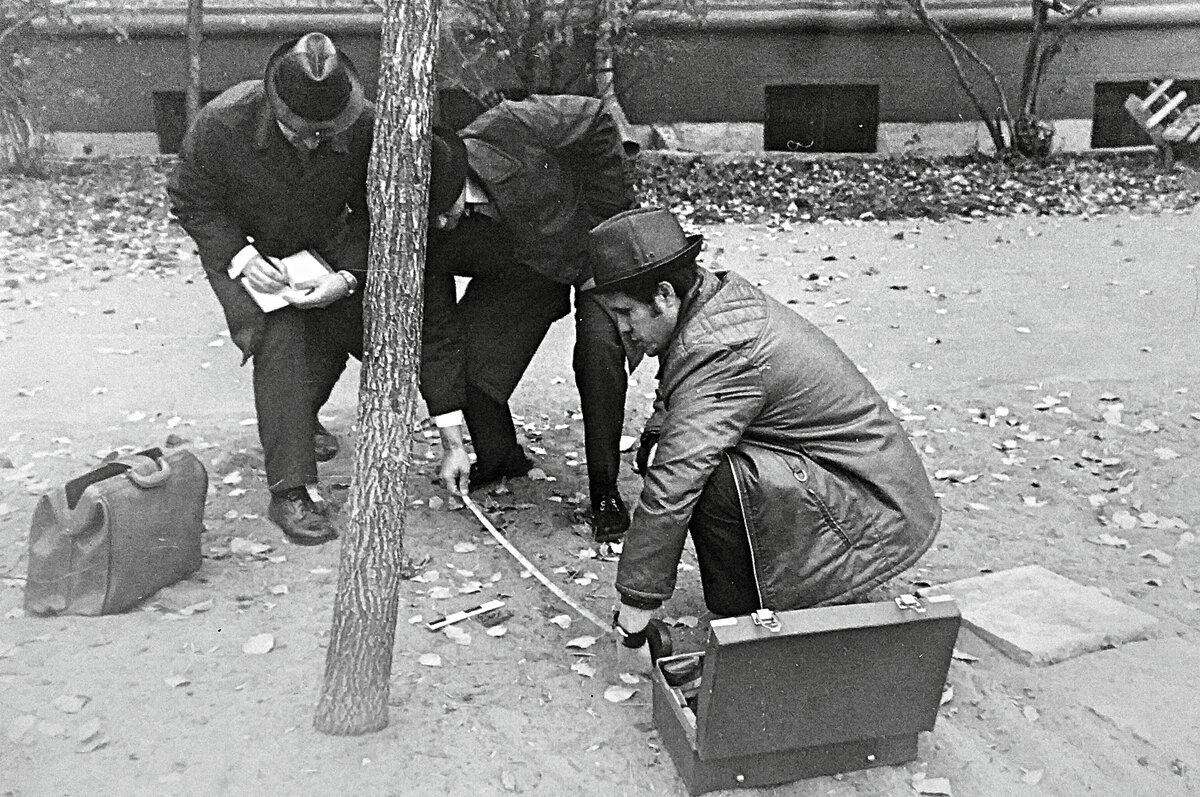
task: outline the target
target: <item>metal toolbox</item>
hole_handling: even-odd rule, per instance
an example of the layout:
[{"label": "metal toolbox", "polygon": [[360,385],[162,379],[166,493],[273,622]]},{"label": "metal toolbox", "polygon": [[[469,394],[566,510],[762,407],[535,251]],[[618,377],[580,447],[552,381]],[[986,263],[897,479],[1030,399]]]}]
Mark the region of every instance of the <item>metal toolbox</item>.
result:
[{"label": "metal toolbox", "polygon": [[[690,794],[695,795],[716,789],[763,786],[876,766],[899,764],[916,758],[918,733],[933,729],[960,622],[959,610],[950,595],[927,598],[905,595],[893,601],[781,612],[762,610],[751,615],[712,620],[704,652],[659,658],[652,673],[654,724]],[[686,670],[688,658],[700,657],[699,682],[670,686],[667,674]]]}]

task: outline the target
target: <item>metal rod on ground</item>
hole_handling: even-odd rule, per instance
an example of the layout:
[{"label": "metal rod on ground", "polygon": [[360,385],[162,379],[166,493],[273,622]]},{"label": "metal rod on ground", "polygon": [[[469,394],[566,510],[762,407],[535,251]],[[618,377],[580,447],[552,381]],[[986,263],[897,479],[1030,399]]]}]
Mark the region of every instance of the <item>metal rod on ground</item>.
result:
[{"label": "metal rod on ground", "polygon": [[608,633],[610,625],[578,603],[552,582],[499,531],[495,527],[476,503],[469,497],[463,496],[464,503],[484,527],[529,573],[546,587],[556,596],[583,617],[595,625],[603,633]]}]

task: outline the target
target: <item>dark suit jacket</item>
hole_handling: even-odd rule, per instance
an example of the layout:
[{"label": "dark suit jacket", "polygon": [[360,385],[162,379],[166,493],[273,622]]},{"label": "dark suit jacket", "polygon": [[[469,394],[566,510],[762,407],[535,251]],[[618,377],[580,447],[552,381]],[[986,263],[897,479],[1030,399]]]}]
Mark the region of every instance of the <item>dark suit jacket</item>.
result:
[{"label": "dark suit jacket", "polygon": [[[562,286],[581,284],[592,276],[586,249],[588,231],[602,220],[633,206],[634,198],[619,130],[599,100],[590,97],[534,95],[524,101],[505,101],[480,116],[460,132],[467,150],[470,170],[481,182],[497,212],[506,243],[505,252],[496,251],[496,261],[506,257]],[[435,261],[438,255],[437,235],[431,234],[427,269],[421,387],[431,415],[464,407],[467,353],[462,331],[466,326],[453,299],[455,293],[442,283],[453,280],[452,270]],[[514,387],[533,351],[513,351],[510,356],[490,358],[482,367],[492,372],[478,376],[485,384]],[[521,334],[520,339],[535,348],[541,337]],[[475,277],[488,267],[487,262],[475,264],[469,273]],[[545,318],[531,313],[529,324],[545,324]]]},{"label": "dark suit jacket", "polygon": [[338,263],[338,254],[348,237],[362,240],[364,249],[370,232],[365,190],[373,127],[373,112],[366,112],[347,130],[306,157],[283,137],[264,94],[262,82],[256,79],[231,87],[203,108],[184,141],[178,165],[167,186],[174,213],[197,245],[205,272],[223,308],[232,337],[240,343],[242,331],[262,323],[263,313],[241,286],[227,274],[232,257],[246,245],[248,235],[263,254],[283,257],[308,248],[317,251],[332,265],[356,272],[361,283],[366,277],[365,262]]}]

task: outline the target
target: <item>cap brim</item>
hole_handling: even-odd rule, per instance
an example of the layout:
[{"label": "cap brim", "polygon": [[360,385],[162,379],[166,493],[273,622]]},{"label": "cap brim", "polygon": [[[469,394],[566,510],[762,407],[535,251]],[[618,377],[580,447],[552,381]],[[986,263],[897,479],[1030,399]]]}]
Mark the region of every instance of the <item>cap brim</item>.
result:
[{"label": "cap brim", "polygon": [[668,271],[686,261],[695,261],[703,243],[703,236],[699,234],[687,235],[688,244],[684,249],[663,261],[645,267],[637,271],[617,279],[603,283],[597,283],[594,278],[589,280],[580,287],[581,292],[607,293],[621,291],[633,283]]}]

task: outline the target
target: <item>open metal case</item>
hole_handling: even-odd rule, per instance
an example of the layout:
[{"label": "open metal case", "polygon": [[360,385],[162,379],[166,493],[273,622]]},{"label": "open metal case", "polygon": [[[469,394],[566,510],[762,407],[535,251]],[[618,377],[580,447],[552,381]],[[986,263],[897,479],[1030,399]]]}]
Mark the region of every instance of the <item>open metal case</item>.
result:
[{"label": "open metal case", "polygon": [[[919,732],[933,729],[960,622],[959,609],[951,596],[927,598],[905,595],[893,601],[781,612],[762,610],[751,615],[712,620],[704,652],[660,658],[652,673],[654,723],[690,794],[695,795],[716,789],[763,786],[916,759]],[[701,657],[700,680],[689,689],[671,686],[663,670],[690,657]]]}]

